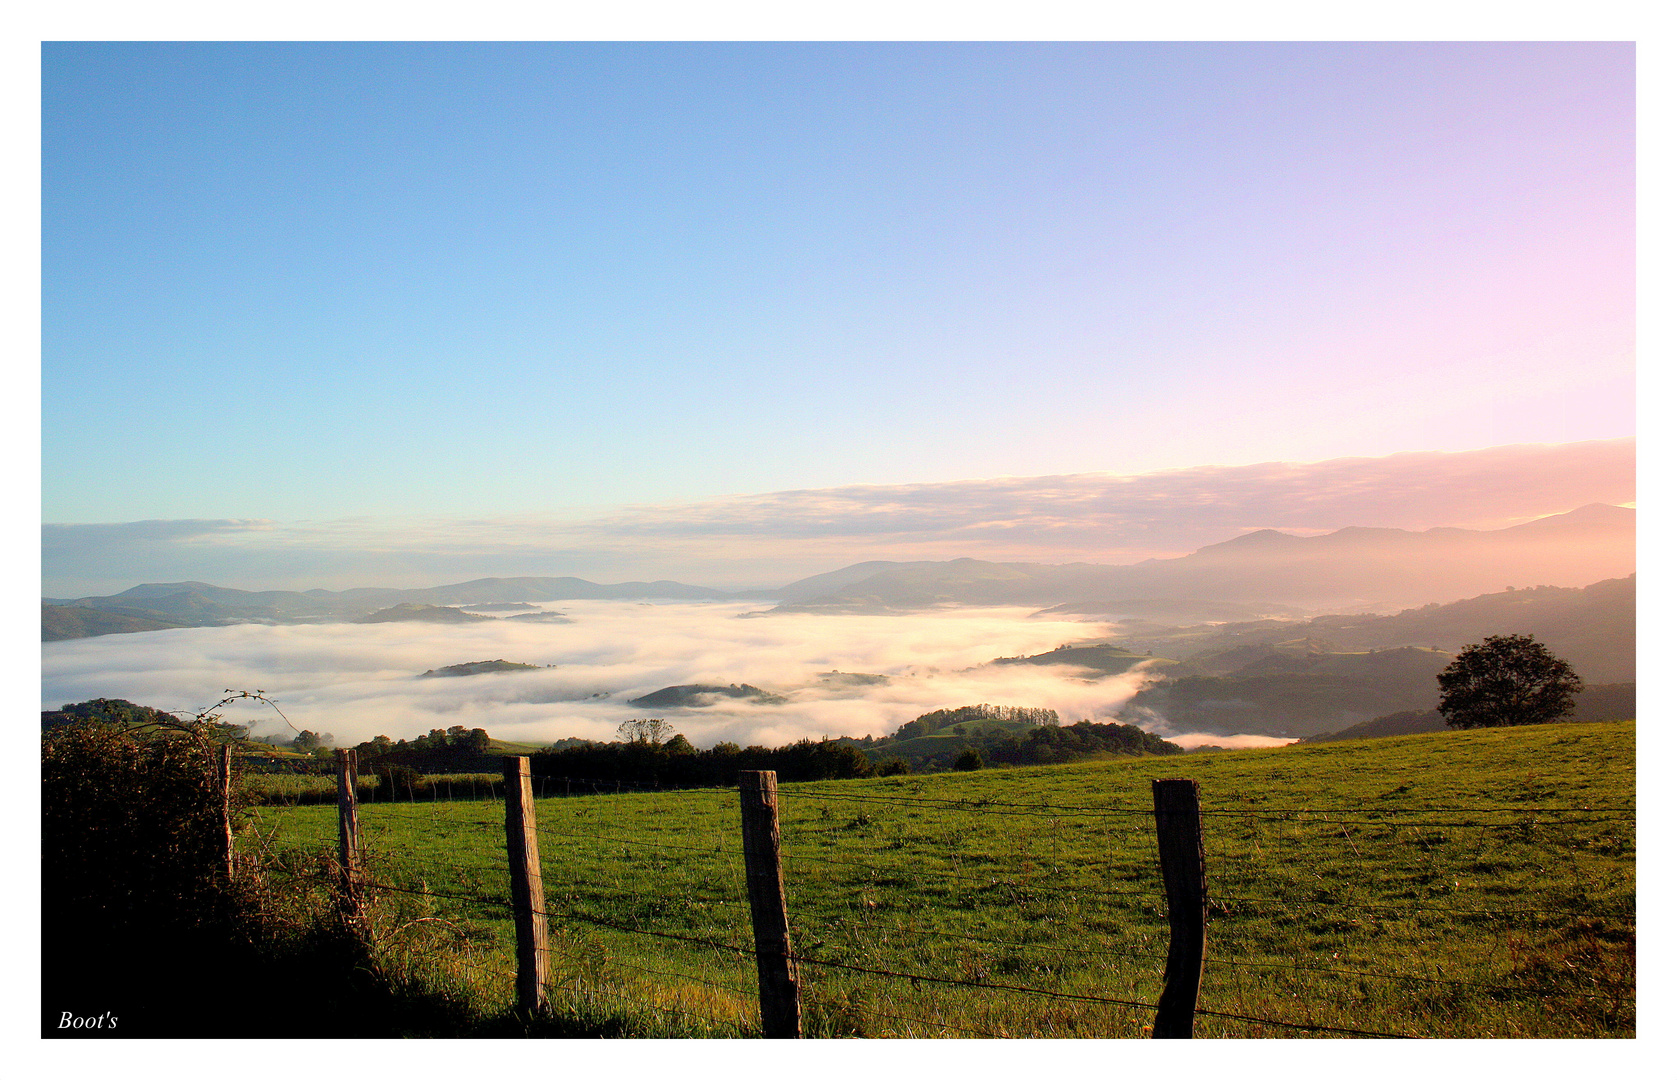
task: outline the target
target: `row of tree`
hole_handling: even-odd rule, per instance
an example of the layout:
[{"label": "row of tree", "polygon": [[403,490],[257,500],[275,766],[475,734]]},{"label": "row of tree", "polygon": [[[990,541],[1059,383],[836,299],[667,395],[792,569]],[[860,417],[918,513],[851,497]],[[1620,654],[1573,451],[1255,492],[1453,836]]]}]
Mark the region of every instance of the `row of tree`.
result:
[{"label": "row of tree", "polygon": [[854,744],[833,740],[804,740],[777,748],[720,743],[706,750],[696,750],[683,735],[676,734],[661,743],[646,739],[608,743],[590,743],[551,750],[531,756],[532,776],[667,786],[733,786],[741,770],[774,770],[782,782],[861,778],[909,771],[904,764],[877,766]]},{"label": "row of tree", "polygon": [[940,709],[922,715],[900,727],[894,734],[893,738],[905,740],[932,734],[937,731],[963,723],[977,721],[1030,724],[1041,727],[1057,726],[1060,722],[1058,714],[1054,709],[979,704],[950,709]]}]

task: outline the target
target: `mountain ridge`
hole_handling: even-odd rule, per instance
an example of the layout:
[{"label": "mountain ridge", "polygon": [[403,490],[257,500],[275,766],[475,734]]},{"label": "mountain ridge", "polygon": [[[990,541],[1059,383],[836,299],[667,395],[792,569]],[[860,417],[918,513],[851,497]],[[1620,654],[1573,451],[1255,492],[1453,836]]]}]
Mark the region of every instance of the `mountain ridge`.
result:
[{"label": "mountain ridge", "polygon": [[1354,526],[1307,537],[1269,529],[1253,530],[1173,559],[1149,559],[1131,564],[993,562],[967,557],[944,561],[869,560],[795,581],[778,589],[732,592],[666,580],[601,584],[575,577],[486,578],[420,589],[361,587],[338,591],[238,590],[199,581],[144,583],[111,596],[43,600],[43,640],[246,622],[352,621],[398,605],[469,606],[473,604],[581,600],[777,601],[772,612],[902,612],[945,606],[1030,606],[1053,612],[1120,619],[1167,611],[1221,618],[1254,618],[1346,610],[1391,611],[1514,587],[1578,587],[1635,572],[1635,510],[1596,503],[1500,530],[1481,531],[1442,527],[1422,531]]}]

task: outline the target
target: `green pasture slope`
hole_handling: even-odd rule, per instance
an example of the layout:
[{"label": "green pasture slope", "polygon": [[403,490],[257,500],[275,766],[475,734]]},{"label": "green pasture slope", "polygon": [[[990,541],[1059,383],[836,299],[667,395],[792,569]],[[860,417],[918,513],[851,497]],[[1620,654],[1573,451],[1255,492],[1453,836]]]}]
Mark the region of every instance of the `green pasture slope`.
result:
[{"label": "green pasture slope", "polygon": [[[782,786],[782,832],[794,948],[801,962],[807,1033],[820,1036],[1138,1037],[1148,1035],[1167,942],[1148,783],[1153,777],[1193,777],[1201,786],[1212,907],[1198,1037],[1335,1037],[1349,1031],[1447,1038],[1622,1037],[1634,1036],[1634,722],[1442,733],[1291,748]],[[742,878],[736,792],[713,790],[540,799],[537,811],[551,934],[554,1003],[561,1012],[620,1015],[625,1033],[734,1036],[755,1033],[755,980]],[[366,805],[360,814],[373,868],[408,926],[446,926],[428,946],[493,1007],[510,1000],[512,957],[501,806],[493,801]],[[334,843],[335,812],[330,806],[257,809],[261,842],[282,861]]]}]

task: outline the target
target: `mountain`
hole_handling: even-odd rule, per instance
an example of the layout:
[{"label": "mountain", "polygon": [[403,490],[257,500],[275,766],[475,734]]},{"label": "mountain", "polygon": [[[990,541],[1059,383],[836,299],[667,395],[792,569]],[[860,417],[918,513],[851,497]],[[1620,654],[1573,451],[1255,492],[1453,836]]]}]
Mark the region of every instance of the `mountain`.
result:
[{"label": "mountain", "polygon": [[1299,536],[1261,529],[1174,559],[1154,559],[1126,566],[995,563],[963,558],[946,562],[866,563],[795,582],[781,590],[781,610],[844,612],[916,609],[944,605],[1026,605],[1112,617],[1148,617],[1188,605],[1240,605],[1249,616],[1290,614],[1285,608],[1321,610],[1398,608],[1445,601],[1507,587],[1575,586],[1632,573],[1635,560],[1635,510],[1598,504],[1502,530],[1347,528],[1321,536]]},{"label": "mountain", "polygon": [[[486,578],[426,589],[359,588],[341,591],[244,591],[195,581],[141,584],[120,594],[72,599],[42,599],[43,640],[60,640],[111,633],[189,626],[214,626],[244,623],[362,621],[376,612],[415,606],[456,610],[460,607],[588,599],[697,601],[740,598],[744,596],[670,581],[636,582],[603,585],[572,577]],[[523,616],[527,621],[568,622],[557,613],[538,612]]]},{"label": "mountain", "polygon": [[[488,578],[425,589],[364,589],[248,592],[195,581],[144,584],[113,596],[43,601],[43,640],[178,626],[207,626],[254,622],[355,621],[370,613],[406,604],[447,607],[582,600],[779,600],[775,612],[896,612],[956,605],[1031,606],[1051,613],[1183,623],[1305,617],[1312,612],[1397,610],[1511,588],[1577,587],[1635,571],[1635,511],[1598,504],[1502,530],[1431,529],[1424,532],[1356,527],[1310,538],[1260,529],[1178,558],[1149,560],[1131,565],[1000,563],[965,558],[942,562],[866,562],[796,581],[779,590],[732,593],[669,581],[598,584],[574,577]],[[107,612],[114,618],[84,615],[80,611]]]}]

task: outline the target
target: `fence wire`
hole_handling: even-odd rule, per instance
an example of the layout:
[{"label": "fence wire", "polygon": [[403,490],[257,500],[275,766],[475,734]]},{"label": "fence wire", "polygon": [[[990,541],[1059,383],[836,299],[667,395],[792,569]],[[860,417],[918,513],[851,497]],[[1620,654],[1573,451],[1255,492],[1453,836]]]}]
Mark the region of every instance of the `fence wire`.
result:
[{"label": "fence wire", "polygon": [[[1634,1022],[1634,810],[1619,806],[1435,806],[1408,807],[1203,808],[1210,938],[1198,1012],[1212,1034],[1395,1037],[1508,1034],[1546,1010],[1621,1031]],[[1169,936],[1150,805],[1041,803],[840,790],[829,784],[781,787],[780,834],[788,909],[809,1034],[984,1037],[1049,1033],[1106,1036],[1145,1034],[1155,1007]],[[534,777],[553,994],[574,1007],[603,1000],[664,1015],[685,1033],[755,1031],[757,987],[734,792]],[[431,797],[361,805],[368,893],[423,901],[432,917],[455,929],[457,964],[510,995],[514,967],[500,788],[470,779],[429,784]],[[328,806],[257,807],[251,858],[278,866],[298,850],[336,846],[336,821]],[[1554,856],[1522,877],[1509,868],[1536,850]]]}]

